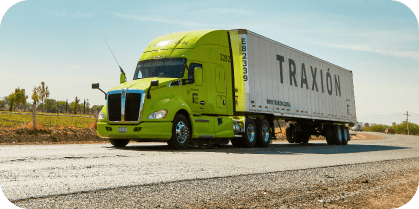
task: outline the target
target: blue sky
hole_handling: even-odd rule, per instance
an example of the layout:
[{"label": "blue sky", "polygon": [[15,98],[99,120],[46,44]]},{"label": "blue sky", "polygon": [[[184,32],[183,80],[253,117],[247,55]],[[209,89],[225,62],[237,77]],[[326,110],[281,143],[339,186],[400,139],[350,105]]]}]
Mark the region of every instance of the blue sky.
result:
[{"label": "blue sky", "polygon": [[419,113],[419,31],[417,19],[412,11],[402,3],[386,0],[287,1],[283,0],[267,1],[240,1],[210,0],[201,2],[197,1],[122,1],[62,1],[28,0],[19,3],[10,8],[4,16],[0,26],[0,97],[9,95],[16,87],[24,88],[29,93],[44,80],[49,87],[52,99],[73,101],[76,96],[82,99],[89,99],[91,104],[106,104],[102,92],[91,89],[91,83],[98,82],[105,91],[119,83],[119,69],[104,41],[106,39],[127,76],[131,80],[140,55],[150,41],[159,36],[176,32],[203,29],[227,29],[244,28],[252,31],[350,70],[353,72],[357,113],[359,119],[370,114],[387,114],[406,111]]}]

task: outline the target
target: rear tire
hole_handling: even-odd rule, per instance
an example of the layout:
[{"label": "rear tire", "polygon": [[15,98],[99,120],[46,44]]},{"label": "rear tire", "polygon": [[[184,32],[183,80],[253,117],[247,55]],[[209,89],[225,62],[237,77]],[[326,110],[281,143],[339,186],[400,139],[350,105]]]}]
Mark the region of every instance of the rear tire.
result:
[{"label": "rear tire", "polygon": [[259,147],[268,147],[271,141],[271,132],[269,124],[264,118],[257,123],[257,133],[256,146]]},{"label": "rear tire", "polygon": [[293,140],[294,130],[294,125],[290,123],[289,122],[286,126],[286,138],[289,143],[295,143],[294,138]]},{"label": "rear tire", "polygon": [[343,134],[342,130],[339,125],[332,125],[332,134],[333,138],[332,136],[335,145],[342,145],[344,139],[343,138]]},{"label": "rear tire", "polygon": [[186,149],[190,141],[191,136],[190,131],[190,127],[188,119],[184,115],[180,114],[176,115],[173,122],[172,131],[172,136],[170,140],[169,139],[168,144],[171,148],[179,150]]},{"label": "rear tire", "polygon": [[324,136],[326,137],[327,144],[330,145],[334,145],[334,143],[332,131],[333,131],[332,129],[332,125],[326,125],[325,130]]},{"label": "rear tire", "polygon": [[342,131],[343,137],[342,145],[347,145],[349,140],[350,140],[349,129],[344,125],[342,125],[340,126]]},{"label": "rear tire", "polygon": [[249,118],[246,118],[245,127],[245,132],[242,136],[242,142],[243,146],[247,148],[251,148],[255,146],[256,144],[257,135],[256,128],[255,124],[253,120]]},{"label": "rear tire", "polygon": [[109,139],[110,143],[115,147],[122,148],[124,147],[129,143],[130,139]]}]

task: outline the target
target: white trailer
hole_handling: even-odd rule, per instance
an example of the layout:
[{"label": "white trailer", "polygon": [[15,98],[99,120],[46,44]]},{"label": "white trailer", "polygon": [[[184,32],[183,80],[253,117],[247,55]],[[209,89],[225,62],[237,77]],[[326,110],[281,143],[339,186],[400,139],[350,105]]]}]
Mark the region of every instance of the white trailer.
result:
[{"label": "white trailer", "polygon": [[[255,114],[263,117],[270,116],[294,122],[287,126],[287,139],[291,142],[307,142],[310,135],[325,135],[329,144],[345,144],[350,140],[348,129],[345,124],[352,125],[357,123],[356,114],[352,71],[343,68],[255,33],[247,30],[239,29],[230,31],[231,37],[238,36],[242,43],[238,46],[233,46],[233,55],[236,50],[241,51],[241,58],[242,62],[234,63],[235,69],[235,86],[244,88],[243,92],[239,91],[236,108],[237,113],[244,115]],[[243,75],[243,80],[238,78]],[[269,122],[273,119],[266,119]]]}]

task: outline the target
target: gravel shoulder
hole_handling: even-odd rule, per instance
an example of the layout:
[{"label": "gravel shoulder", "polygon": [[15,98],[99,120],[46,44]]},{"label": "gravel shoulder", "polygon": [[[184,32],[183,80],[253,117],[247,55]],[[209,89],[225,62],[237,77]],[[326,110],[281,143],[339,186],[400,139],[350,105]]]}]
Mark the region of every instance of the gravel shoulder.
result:
[{"label": "gravel shoulder", "polygon": [[343,165],[315,168],[233,176],[228,177],[186,180],[135,186],[123,187],[39,198],[34,198],[16,201],[12,202],[21,208],[324,208],[397,208],[407,203],[416,192],[418,185],[419,158],[411,158],[409,159],[393,160],[347,165]]}]

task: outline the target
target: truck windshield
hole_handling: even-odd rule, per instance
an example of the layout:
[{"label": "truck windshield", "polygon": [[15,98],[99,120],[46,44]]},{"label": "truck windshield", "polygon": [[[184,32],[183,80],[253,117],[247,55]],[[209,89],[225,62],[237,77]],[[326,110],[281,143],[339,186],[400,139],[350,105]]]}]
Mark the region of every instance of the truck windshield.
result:
[{"label": "truck windshield", "polygon": [[165,59],[146,60],[138,62],[136,70],[134,75],[134,79],[148,78],[153,77],[157,77],[178,78],[182,78],[184,74],[185,70],[186,58],[163,58]]}]

